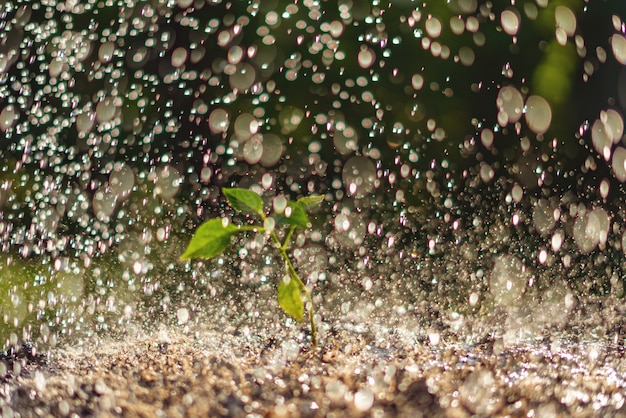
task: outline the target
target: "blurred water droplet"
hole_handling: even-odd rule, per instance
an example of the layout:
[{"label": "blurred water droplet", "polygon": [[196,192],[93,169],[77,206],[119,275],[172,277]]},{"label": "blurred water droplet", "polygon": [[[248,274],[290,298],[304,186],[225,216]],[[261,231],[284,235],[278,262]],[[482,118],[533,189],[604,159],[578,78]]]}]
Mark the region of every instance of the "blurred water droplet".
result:
[{"label": "blurred water droplet", "polygon": [[626,39],[623,35],[619,34],[614,34],[611,38],[611,45],[613,53],[617,61],[622,65],[626,65]]},{"label": "blurred water droplet", "polygon": [[262,137],[260,135],[254,137],[250,139],[244,144],[243,151],[245,160],[249,164],[256,164],[261,160],[264,150]]},{"label": "blurred water droplet", "polygon": [[229,82],[231,87],[240,91],[245,91],[249,89],[255,82],[256,78],[256,71],[253,66],[247,63],[237,65],[236,71],[229,77]]},{"label": "blurred water droplet", "polygon": [[573,229],[573,233],[574,239],[579,249],[583,253],[588,253],[595,249],[598,245],[604,246],[607,240],[610,224],[610,218],[607,212],[601,208],[594,208],[593,210],[584,212],[577,217]]},{"label": "blurred water droplet", "polygon": [[230,121],[229,115],[227,111],[221,108],[217,108],[210,113],[208,123],[209,123],[209,127],[214,134],[218,134],[226,132],[228,130]]},{"label": "blurred water droplet", "polygon": [[534,207],[533,212],[533,222],[538,231],[544,236],[549,234],[554,226],[556,221],[554,214],[554,210],[547,199],[540,199]]},{"label": "blurred water droplet", "polygon": [[41,371],[37,370],[38,371],[35,371],[34,379],[34,383],[36,391],[41,392],[43,392],[46,388],[46,379],[44,375]]},{"label": "blurred water droplet", "polygon": [[106,97],[97,104],[96,109],[96,120],[100,123],[111,121],[115,117],[117,109],[114,99],[110,97]]},{"label": "blurred water droplet", "polygon": [[186,61],[188,56],[188,52],[186,48],[182,47],[177,47],[173,52],[171,58],[171,63],[173,67],[180,67],[184,65]]},{"label": "blurred water droplet", "polygon": [[349,159],[345,164],[342,171],[342,178],[344,186],[348,194],[358,197],[363,197],[373,191],[375,187],[376,173],[376,169],[374,164],[369,158],[358,156],[356,156]]},{"label": "blurred water droplet", "polygon": [[190,317],[189,311],[188,309],[183,307],[184,308],[179,308],[177,311],[177,319],[179,324],[182,325],[186,324],[189,321]]},{"label": "blurred water droplet", "polygon": [[526,102],[525,119],[530,129],[537,134],[544,134],[549,128],[552,121],[552,111],[548,102],[542,97],[535,95],[531,95]]},{"label": "blurred water droplet", "polygon": [[503,127],[510,123],[515,123],[521,118],[523,111],[524,104],[522,94],[514,87],[510,86],[506,86],[500,89],[496,102],[499,110],[498,117],[498,123]]},{"label": "blurred water droplet", "polygon": [[488,370],[478,370],[469,374],[461,386],[459,390],[460,399],[467,408],[474,413],[482,415],[490,415],[499,410],[501,401],[497,398],[495,387],[495,379],[493,373]]},{"label": "blurred water droplet", "polygon": [[465,66],[472,66],[474,63],[475,58],[475,54],[473,50],[468,47],[464,46],[459,49],[459,58],[461,63]]},{"label": "blurred water droplet", "polygon": [[14,105],[9,105],[3,108],[0,114],[0,130],[6,132],[12,128],[17,120],[17,112]]},{"label": "blurred water droplet", "polygon": [[613,154],[611,164],[612,171],[616,179],[617,179],[621,182],[626,182],[626,148],[619,146],[615,148]]},{"label": "blurred water droplet", "polygon": [[109,177],[109,188],[112,194],[120,201],[127,199],[132,191],[135,184],[135,176],[132,169],[127,164],[118,164],[111,173]]},{"label": "blurred water droplet", "polygon": [[375,60],[375,56],[374,52],[370,49],[366,47],[362,47],[358,54],[357,60],[360,66],[365,69],[371,67],[373,64]]},{"label": "blurred water droplet", "polygon": [[355,407],[358,411],[365,412],[371,409],[374,401],[374,396],[372,392],[368,389],[361,389],[355,393],[354,397],[354,401]]},{"label": "blurred water droplet", "polygon": [[520,20],[517,11],[509,9],[502,12],[500,18],[501,24],[505,33],[512,36],[516,35],[519,29],[520,25]]},{"label": "blurred water droplet", "polygon": [[430,37],[435,38],[439,37],[441,35],[442,27],[441,21],[435,17],[431,17],[426,20],[425,24],[425,28],[427,33]]},{"label": "blurred water droplet", "polygon": [[93,128],[95,126],[96,114],[90,111],[86,111],[78,115],[76,119],[76,128],[78,132],[84,134],[90,132]]},{"label": "blurred water droplet", "polygon": [[99,48],[98,52],[98,56],[99,60],[103,63],[107,63],[111,61],[112,60],[115,49],[115,44],[112,42],[104,42]]},{"label": "blurred water droplet", "polygon": [[274,134],[264,134],[262,140],[262,154],[261,158],[259,162],[265,167],[271,167],[278,163],[282,155],[283,151],[283,144],[281,138]]},{"label": "blurred water droplet", "polygon": [[504,255],[496,257],[491,275],[490,286],[492,295],[497,303],[503,305],[512,305],[515,303],[526,287],[529,277],[528,271],[522,262],[516,256]]}]

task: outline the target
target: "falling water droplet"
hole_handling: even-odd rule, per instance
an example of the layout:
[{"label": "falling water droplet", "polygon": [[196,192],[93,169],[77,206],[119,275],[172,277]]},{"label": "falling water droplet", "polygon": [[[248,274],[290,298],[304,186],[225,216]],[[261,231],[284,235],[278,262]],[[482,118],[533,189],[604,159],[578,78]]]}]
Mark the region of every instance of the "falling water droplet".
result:
[{"label": "falling water droplet", "polygon": [[507,34],[512,36],[516,35],[519,29],[520,25],[520,20],[518,15],[516,11],[510,9],[502,12],[500,18],[501,24],[503,29]]},{"label": "falling water droplet", "polygon": [[527,99],[526,104],[525,119],[530,129],[537,134],[544,134],[549,128],[552,121],[552,113],[550,105],[542,96],[532,95]]}]

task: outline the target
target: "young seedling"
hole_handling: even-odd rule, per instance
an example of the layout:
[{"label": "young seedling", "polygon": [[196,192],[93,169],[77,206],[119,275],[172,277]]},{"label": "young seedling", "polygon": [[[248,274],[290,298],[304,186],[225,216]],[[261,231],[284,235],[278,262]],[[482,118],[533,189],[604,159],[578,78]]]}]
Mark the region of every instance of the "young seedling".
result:
[{"label": "young seedling", "polygon": [[[256,216],[261,220],[261,224],[244,225],[240,226],[235,225],[226,217],[211,219],[198,227],[190,241],[186,250],[180,258],[184,260],[199,258],[210,259],[222,254],[229,244],[232,236],[238,233],[248,231],[258,233],[267,233],[284,262],[285,266],[285,274],[283,278],[278,284],[278,302],[283,311],[298,321],[302,321],[304,316],[303,294],[306,301],[311,331],[312,342],[313,348],[317,347],[317,332],[314,316],[313,302],[310,291],[302,281],[288,255],[288,248],[294,232],[298,228],[306,228],[310,227],[307,211],[323,202],[324,196],[316,196],[304,197],[295,201],[287,201],[283,213],[274,213],[272,217],[268,217],[264,211],[261,197],[253,191],[239,188],[223,188],[222,191],[231,207],[239,212]],[[276,230],[286,230],[282,244]]]}]

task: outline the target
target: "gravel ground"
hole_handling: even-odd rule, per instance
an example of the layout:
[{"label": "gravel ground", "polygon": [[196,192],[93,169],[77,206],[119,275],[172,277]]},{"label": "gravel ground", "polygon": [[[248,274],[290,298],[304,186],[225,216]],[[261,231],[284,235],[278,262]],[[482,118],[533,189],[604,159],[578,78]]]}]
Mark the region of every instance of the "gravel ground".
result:
[{"label": "gravel ground", "polygon": [[[30,345],[4,356],[2,363],[6,373],[0,388],[0,406],[3,416],[192,417],[293,417],[398,416],[405,417],[526,416],[530,417],[593,416],[625,416],[626,370],[622,330],[623,315],[617,302],[612,306],[602,304],[577,310],[568,323],[532,334],[531,318],[527,328],[503,329],[498,315],[471,321],[465,318],[462,328],[447,320],[421,328],[418,333],[409,321],[397,321],[391,325],[348,318],[324,324],[319,350],[309,350],[303,341],[305,328],[285,327],[272,338],[255,335],[246,328],[241,332],[219,332],[212,330],[181,331],[179,326],[161,330],[157,336],[137,336],[120,341],[99,339],[98,343],[56,347],[47,355],[38,355]],[[520,337],[512,340],[511,332]]]}]

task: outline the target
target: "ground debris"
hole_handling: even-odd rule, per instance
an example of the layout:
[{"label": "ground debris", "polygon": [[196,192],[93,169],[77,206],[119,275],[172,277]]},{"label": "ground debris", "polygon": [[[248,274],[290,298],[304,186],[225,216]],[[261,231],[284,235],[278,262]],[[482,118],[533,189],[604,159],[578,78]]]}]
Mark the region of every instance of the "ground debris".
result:
[{"label": "ground debris", "polygon": [[[526,340],[513,345],[503,345],[498,333],[491,334],[489,340],[470,341],[442,330],[441,342],[431,344],[399,327],[391,329],[386,325],[337,322],[329,327],[317,352],[302,350],[297,331],[276,335],[271,344],[263,338],[206,331],[193,337],[171,333],[166,346],[162,341],[145,337],[122,341],[101,342],[96,348],[57,348],[51,353],[49,362],[36,364],[36,371],[5,381],[0,398],[0,413],[19,412],[23,417],[36,416],[168,417],[221,416],[229,417],[454,416],[617,416],[625,414],[626,366],[621,347],[564,335]],[[393,344],[384,343],[390,338],[395,339]]]}]

